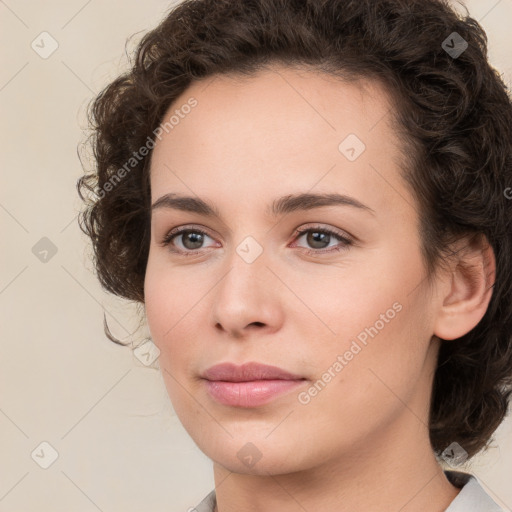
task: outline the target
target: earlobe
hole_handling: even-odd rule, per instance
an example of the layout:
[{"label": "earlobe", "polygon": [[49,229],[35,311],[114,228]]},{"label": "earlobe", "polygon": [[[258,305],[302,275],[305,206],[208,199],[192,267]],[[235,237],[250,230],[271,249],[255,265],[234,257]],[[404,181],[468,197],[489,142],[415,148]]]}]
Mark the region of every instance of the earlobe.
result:
[{"label": "earlobe", "polygon": [[466,334],[478,324],[485,314],[491,298],[495,279],[496,265],[494,251],[483,234],[473,239],[462,242],[452,269],[451,277],[437,314],[435,325],[434,334],[441,339],[450,340],[458,338]]}]

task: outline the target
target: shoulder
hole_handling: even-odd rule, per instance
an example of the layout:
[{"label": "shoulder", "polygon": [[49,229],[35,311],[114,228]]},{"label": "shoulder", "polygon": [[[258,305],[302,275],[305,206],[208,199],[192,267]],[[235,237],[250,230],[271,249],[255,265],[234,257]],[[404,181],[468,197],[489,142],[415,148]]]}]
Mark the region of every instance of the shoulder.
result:
[{"label": "shoulder", "polygon": [[215,490],[212,490],[200,503],[193,508],[190,512],[213,512],[216,504],[216,497]]},{"label": "shoulder", "polygon": [[[457,487],[462,488],[457,496],[452,502],[445,512],[504,512],[486,492],[476,477],[468,473],[453,471],[445,471],[445,474],[450,482]],[[216,504],[216,495],[214,489],[190,512],[213,512]]]},{"label": "shoulder", "polygon": [[454,486],[461,488],[461,490],[445,512],[504,512],[502,508],[495,503],[493,499],[489,496],[475,476],[468,473],[453,471],[445,471],[445,475]]}]

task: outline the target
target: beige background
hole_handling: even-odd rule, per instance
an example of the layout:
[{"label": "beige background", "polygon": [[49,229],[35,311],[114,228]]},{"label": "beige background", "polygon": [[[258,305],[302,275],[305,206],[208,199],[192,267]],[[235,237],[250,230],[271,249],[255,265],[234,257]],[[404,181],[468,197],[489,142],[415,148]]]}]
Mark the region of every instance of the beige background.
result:
[{"label": "beige background", "polygon": [[[2,316],[2,355],[0,365],[0,512],[135,511],[170,512],[187,511],[214,487],[211,463],[195,446],[174,415],[158,371],[145,366],[129,351],[106,340],[103,334],[103,309],[115,336],[126,338],[137,328],[136,307],[103,293],[92,271],[89,246],[75,219],[81,205],[74,186],[82,172],[76,151],[78,141],[83,140],[84,114],[86,102],[125,67],[124,46],[127,36],[138,33],[135,39],[156,24],[172,4],[157,0],[145,1],[79,0],[35,2],[0,0],[0,37],[4,54],[0,70],[1,142],[0,218],[2,229],[2,259],[0,279],[0,309]],[[508,511],[512,510],[512,420],[501,425],[492,449],[464,469],[476,473],[490,493]],[[512,80],[511,30],[512,0],[472,0],[466,5],[489,33],[491,62],[504,74],[508,83]],[[44,263],[32,251],[46,236],[58,251]],[[39,41],[40,52],[50,49],[50,39],[40,42],[44,30],[59,43],[56,51],[44,60],[31,47],[32,40]],[[49,460],[51,449],[39,444],[46,441],[59,453],[54,463],[45,470],[38,464]]]}]

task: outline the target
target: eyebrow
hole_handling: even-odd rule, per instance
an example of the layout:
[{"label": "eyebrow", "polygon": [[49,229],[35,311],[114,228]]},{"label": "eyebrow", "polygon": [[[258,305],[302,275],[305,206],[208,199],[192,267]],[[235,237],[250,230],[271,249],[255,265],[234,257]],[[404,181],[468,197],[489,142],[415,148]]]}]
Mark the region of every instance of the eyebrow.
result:
[{"label": "eyebrow", "polygon": [[[297,194],[291,194],[274,200],[266,211],[266,213],[274,217],[297,211],[309,210],[327,206],[350,206],[372,214],[376,214],[374,210],[353,197],[347,195],[335,193],[320,194],[316,193],[301,193]],[[184,196],[173,193],[168,193],[157,199],[151,208],[152,211],[163,208],[175,209],[187,212],[196,213],[208,217],[214,217],[220,219],[222,217],[218,209],[213,205],[197,197]]]}]

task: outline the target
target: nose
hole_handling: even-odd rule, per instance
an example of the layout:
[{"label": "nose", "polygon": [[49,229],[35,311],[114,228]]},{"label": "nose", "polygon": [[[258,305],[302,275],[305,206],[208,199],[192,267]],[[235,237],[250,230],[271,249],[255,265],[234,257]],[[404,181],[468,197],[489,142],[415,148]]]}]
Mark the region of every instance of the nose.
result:
[{"label": "nose", "polygon": [[234,338],[239,339],[247,337],[250,332],[271,333],[279,329],[283,321],[283,287],[275,276],[275,269],[270,270],[265,250],[255,261],[248,263],[234,250],[233,254],[227,263],[229,267],[227,272],[214,289],[214,304],[212,309],[213,323],[216,329]]}]

